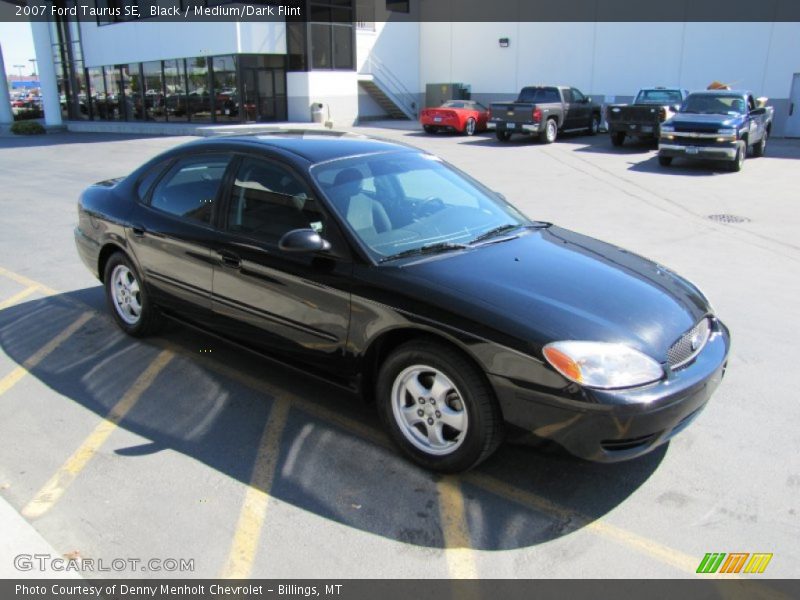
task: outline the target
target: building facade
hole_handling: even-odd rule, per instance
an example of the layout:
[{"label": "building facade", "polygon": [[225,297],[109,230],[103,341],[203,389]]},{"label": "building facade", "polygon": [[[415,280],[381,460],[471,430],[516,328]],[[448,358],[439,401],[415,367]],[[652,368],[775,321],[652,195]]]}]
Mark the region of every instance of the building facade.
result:
[{"label": "building facade", "polygon": [[[375,118],[415,118],[423,104],[426,83],[460,83],[470,86],[473,98],[485,103],[512,99],[523,85],[542,83],[573,85],[602,102],[628,101],[641,86],[661,85],[700,90],[716,79],[769,98],[776,111],[774,134],[800,135],[800,77],[800,22],[707,23],[693,22],[623,23],[609,22],[441,22],[425,20],[425,0],[301,0],[302,18],[280,18],[263,22],[160,22],[149,19],[103,22],[32,23],[40,73],[47,121],[222,123],[307,122],[316,116],[339,126]],[[154,0],[96,0],[139,5],[143,13]],[[210,7],[221,0],[181,0]],[[55,0],[67,6],[73,0]]]}]

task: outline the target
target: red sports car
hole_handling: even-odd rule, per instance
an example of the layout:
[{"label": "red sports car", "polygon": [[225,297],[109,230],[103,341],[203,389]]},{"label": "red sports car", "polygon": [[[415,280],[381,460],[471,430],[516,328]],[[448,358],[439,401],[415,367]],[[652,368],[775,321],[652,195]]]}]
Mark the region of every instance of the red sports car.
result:
[{"label": "red sports car", "polygon": [[467,100],[451,100],[444,103],[439,108],[427,108],[421,111],[420,121],[426,133],[432,134],[442,130],[447,130],[459,132],[469,136],[473,135],[477,131],[485,131],[490,110],[478,102]]}]

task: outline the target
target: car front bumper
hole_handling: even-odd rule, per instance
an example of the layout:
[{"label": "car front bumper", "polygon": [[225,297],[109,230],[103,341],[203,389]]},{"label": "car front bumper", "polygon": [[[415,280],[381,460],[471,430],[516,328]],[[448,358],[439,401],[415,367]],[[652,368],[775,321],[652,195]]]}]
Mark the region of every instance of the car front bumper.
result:
[{"label": "car front bumper", "polygon": [[577,399],[575,394],[546,392],[540,387],[535,389],[505,377],[494,375],[489,376],[500,402],[506,421],[521,431],[520,441],[536,441],[547,440],[555,442],[572,454],[585,459],[600,462],[615,462],[635,458],[654,450],[689,425],[704,407],[724,376],[730,344],[729,331],[720,321],[714,320],[713,332],[705,347],[689,365],[671,373],[663,380],[651,385],[620,390],[605,390],[583,389],[583,397]]},{"label": "car front bumper", "polygon": [[718,160],[735,160],[738,149],[738,145],[734,143],[723,145],[705,146],[687,145],[659,142],[659,155],[667,157],[679,157],[703,159]]}]

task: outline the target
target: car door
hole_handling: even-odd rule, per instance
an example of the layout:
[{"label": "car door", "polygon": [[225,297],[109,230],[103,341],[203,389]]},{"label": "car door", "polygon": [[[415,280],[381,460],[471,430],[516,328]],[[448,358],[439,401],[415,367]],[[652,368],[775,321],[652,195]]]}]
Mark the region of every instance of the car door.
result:
[{"label": "car door", "polygon": [[[350,296],[349,287],[352,265],[347,247],[336,225],[324,209],[303,177],[282,162],[253,156],[241,156],[233,167],[222,218],[223,235],[214,249],[213,286],[212,306],[219,325],[228,336],[284,359],[305,361],[322,370],[343,375],[344,353],[350,317]],[[315,230],[333,246],[330,251],[316,253],[292,253],[279,249],[279,240],[289,231],[303,228]]]},{"label": "car door", "polygon": [[156,303],[190,320],[205,321],[210,316],[211,306],[212,263],[211,250],[218,235],[213,225],[225,173],[232,156],[224,153],[201,153],[182,157],[174,161],[137,206],[130,218],[131,226],[127,233],[128,241]]},{"label": "car door", "polygon": [[564,118],[562,128],[565,129],[571,129],[575,127],[574,123],[576,122],[575,112],[579,109],[574,102],[571,89],[561,89],[561,94],[563,99],[564,113]]}]

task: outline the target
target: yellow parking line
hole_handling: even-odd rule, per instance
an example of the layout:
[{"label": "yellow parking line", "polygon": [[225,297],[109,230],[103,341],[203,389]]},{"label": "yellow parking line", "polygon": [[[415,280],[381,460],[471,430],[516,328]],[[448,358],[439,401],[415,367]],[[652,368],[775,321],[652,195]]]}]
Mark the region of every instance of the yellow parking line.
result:
[{"label": "yellow parking line", "polygon": [[289,414],[289,403],[284,399],[275,398],[274,402],[262,434],[249,485],[247,489],[227,560],[221,574],[222,578],[244,579],[250,576],[258,545],[270,501],[270,492],[276,471],[280,449],[280,440]]},{"label": "yellow parking line", "polygon": [[45,295],[53,295],[57,293],[55,290],[31,279],[4,268],[0,266],[0,275],[19,283],[28,287],[38,287]]},{"label": "yellow parking line", "polygon": [[124,395],[55,474],[22,510],[23,516],[32,519],[43,515],[58,501],[72,482],[84,468],[121,421],[135,405],[143,393],[153,382],[157,376],[174,357],[174,353],[164,349],[150,364]]},{"label": "yellow parking line", "polygon": [[0,311],[14,305],[28,297],[41,289],[38,285],[32,285],[2,302],[0,302]]},{"label": "yellow parking line", "polygon": [[445,546],[444,552],[447,563],[449,578],[454,579],[478,579],[478,573],[475,552],[472,548],[465,510],[463,493],[458,479],[449,475],[440,480],[437,484],[441,524]]},{"label": "yellow parking line", "polygon": [[0,395],[4,394],[26,375],[31,369],[35,368],[38,364],[95,315],[95,311],[86,311],[76,320],[21,364],[0,380]]}]

